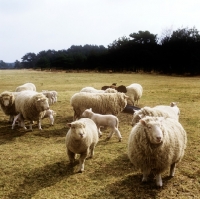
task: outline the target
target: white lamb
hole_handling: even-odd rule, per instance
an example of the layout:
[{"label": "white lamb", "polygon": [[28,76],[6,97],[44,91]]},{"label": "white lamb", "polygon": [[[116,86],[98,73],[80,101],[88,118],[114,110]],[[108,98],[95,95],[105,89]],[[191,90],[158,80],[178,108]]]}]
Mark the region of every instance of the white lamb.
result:
[{"label": "white lamb", "polygon": [[[173,101],[170,105],[170,106],[163,105],[159,105],[151,108],[152,107],[144,107],[139,110],[135,110],[134,115],[133,113],[132,126],[133,126],[141,119],[145,117],[146,116],[150,116],[165,117],[169,117],[174,119],[179,120],[179,117],[180,111],[176,104]],[[172,105],[173,103],[173,107]]]},{"label": "white lamb", "polygon": [[83,172],[84,170],[84,165],[86,158],[92,158],[94,154],[94,149],[99,139],[98,137],[98,133],[96,125],[91,119],[87,118],[81,118],[81,119],[68,124],[70,128],[66,135],[66,143],[67,153],[71,164],[73,164],[75,160],[75,156],[76,154],[80,154],[79,163],[79,168],[78,172]]},{"label": "white lamb", "polygon": [[118,128],[119,122],[118,118],[116,116],[112,115],[107,115],[97,114],[93,112],[92,111],[91,107],[90,109],[87,109],[83,112],[82,117],[84,117],[89,118],[93,120],[97,126],[99,134],[99,138],[100,137],[102,136],[102,132],[100,130],[101,127],[106,127],[111,128],[111,132],[107,138],[108,141],[112,136],[115,132],[119,139],[119,142],[121,142],[122,138],[121,134]]},{"label": "white lamb", "polygon": [[[48,100],[42,93],[35,92],[35,91],[28,90],[26,91],[22,91],[16,96],[15,101],[15,106],[16,110],[23,118],[24,119],[30,121],[30,130],[32,130],[32,125],[33,121],[37,121],[38,123],[38,127],[41,131],[42,130],[41,125],[41,112],[42,112],[49,109],[49,105]],[[26,129],[25,124],[22,122],[21,126],[25,129]],[[14,120],[15,123],[16,119],[16,117]]]},{"label": "white lamb", "polygon": [[50,91],[46,90],[42,90],[42,93],[48,98],[49,102],[49,104],[53,104],[57,102],[57,98],[58,92],[54,90]]},{"label": "white lamb", "polygon": [[127,104],[127,99],[128,97],[123,93],[118,93],[120,92],[114,93],[93,93],[82,92],[78,93],[75,93],[71,98],[70,103],[74,110],[74,120],[81,117],[82,114],[85,109],[92,108],[92,110],[96,113],[103,114],[107,114],[118,115],[124,109]]},{"label": "white lamb", "polygon": [[162,180],[161,175],[166,169],[170,168],[170,176],[174,176],[176,163],[180,162],[183,157],[187,142],[187,135],[181,124],[176,120],[171,118],[155,117],[150,117],[148,116],[140,120],[134,127],[133,127],[129,136],[128,143],[128,156],[130,160],[136,169],[141,169],[143,175],[142,182],[146,182],[151,171],[156,175],[156,184],[158,187],[162,187]]},{"label": "white lamb", "polygon": [[127,90],[126,95],[129,96],[127,103],[127,104],[131,105],[135,106],[133,105],[138,105],[139,103],[140,98],[141,98],[143,93],[143,89],[141,85],[137,83],[134,83],[126,87]]},{"label": "white lamb", "polygon": [[29,90],[36,91],[36,86],[32,83],[25,83],[25,84],[18,86],[15,90],[15,92],[20,92],[25,90]]}]

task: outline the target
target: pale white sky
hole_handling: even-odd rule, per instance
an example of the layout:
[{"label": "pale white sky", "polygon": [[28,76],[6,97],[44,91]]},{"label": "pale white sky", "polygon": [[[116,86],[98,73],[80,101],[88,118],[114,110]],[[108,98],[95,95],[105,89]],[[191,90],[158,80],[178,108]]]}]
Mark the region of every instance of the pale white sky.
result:
[{"label": "pale white sky", "polygon": [[67,49],[72,45],[83,45],[87,44],[96,45],[103,45],[106,47],[115,40],[123,36],[129,37],[130,33],[147,30],[159,36],[164,30],[169,29],[177,30],[179,28],[192,28],[195,26],[200,32],[200,0],[0,0],[0,60],[7,62],[21,61],[21,58],[27,53],[32,52],[37,54],[41,51],[50,49],[57,50]]}]

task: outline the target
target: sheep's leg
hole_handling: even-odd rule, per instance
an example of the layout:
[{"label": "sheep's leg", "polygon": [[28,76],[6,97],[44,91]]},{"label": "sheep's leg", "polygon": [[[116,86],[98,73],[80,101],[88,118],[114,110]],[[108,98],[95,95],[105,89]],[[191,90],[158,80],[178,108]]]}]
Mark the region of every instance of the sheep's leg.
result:
[{"label": "sheep's leg", "polygon": [[174,176],[175,172],[176,163],[173,163],[170,167],[170,176]]},{"label": "sheep's leg", "polygon": [[20,113],[14,117],[12,125],[12,129],[14,129],[16,121],[19,117],[20,115]]},{"label": "sheep's leg", "polygon": [[29,126],[29,130],[33,131],[32,126],[32,121],[30,121]]},{"label": "sheep's leg", "polygon": [[38,122],[38,126],[39,130],[42,130],[41,125],[41,119],[40,119],[36,122]]},{"label": "sheep's leg", "polygon": [[102,137],[102,133],[99,126],[97,126],[98,130],[99,138]]},{"label": "sheep's leg", "polygon": [[79,163],[79,168],[78,172],[81,173],[84,171],[84,166],[85,160],[88,154],[88,149],[87,152],[80,154]]},{"label": "sheep's leg", "polygon": [[151,169],[148,169],[143,171],[143,175],[142,182],[147,182],[148,181],[148,177],[151,171]]},{"label": "sheep's leg", "polygon": [[122,138],[120,131],[119,132],[118,128],[115,128],[115,132],[119,139],[119,142],[121,142]]},{"label": "sheep's leg", "polygon": [[75,153],[71,152],[68,148],[67,151],[67,152],[70,162],[70,164],[73,164],[75,161]]},{"label": "sheep's leg", "polygon": [[162,187],[162,181],[161,174],[157,174],[156,177],[156,184],[158,187]]},{"label": "sheep's leg", "polygon": [[87,160],[89,158],[93,158],[94,154],[94,150],[95,146],[93,143],[90,147],[90,152],[88,158],[87,156]]},{"label": "sheep's leg", "polygon": [[50,123],[53,127],[54,124],[54,119],[53,115],[50,115],[49,117]]}]

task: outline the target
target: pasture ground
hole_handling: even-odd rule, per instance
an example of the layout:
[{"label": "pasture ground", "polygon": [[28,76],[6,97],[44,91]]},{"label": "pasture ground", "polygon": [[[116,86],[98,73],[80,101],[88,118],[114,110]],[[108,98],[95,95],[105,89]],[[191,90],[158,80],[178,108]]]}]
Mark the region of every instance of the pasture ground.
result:
[{"label": "pasture ground", "polygon": [[[141,198],[147,199],[164,198],[178,198],[182,199],[195,198],[200,198],[200,136],[199,132],[200,126],[199,120],[200,106],[200,77],[184,77],[168,76],[152,74],[141,74],[99,73],[91,72],[85,73],[79,72],[53,72],[26,70],[0,70],[0,93],[6,90],[14,91],[16,87],[27,82],[31,82],[36,85],[37,91],[48,90],[56,90],[58,93],[58,102],[50,107],[57,113],[54,126],[50,126],[48,119],[44,119],[42,123],[43,130],[39,131],[36,125],[33,126],[33,132],[25,132],[23,129],[16,126],[14,130],[11,130],[11,124],[8,123],[8,118],[0,109],[0,199],[58,199],[83,198],[92,199],[96,198],[101,199],[119,199],[124,198],[128,199]],[[90,86],[100,89],[103,85],[110,85],[117,82],[117,85],[129,85],[132,83],[138,83],[142,85],[144,90],[143,95],[140,101],[139,107],[161,105],[161,104],[168,105],[171,101],[179,102],[179,106],[181,113],[180,118],[180,122],[188,133],[188,144],[185,155],[181,163],[177,165],[175,177],[171,178],[168,177],[169,170],[163,173],[163,188],[158,190],[155,186],[155,179],[150,180],[150,182],[145,184],[140,183],[142,176],[140,171],[135,171],[132,166],[127,156],[127,142],[131,127],[132,114],[122,113],[119,116],[120,125],[118,126],[124,139],[119,143],[117,137],[113,136],[110,141],[105,141],[109,129],[103,130],[103,135],[96,147],[95,154],[93,159],[86,160],[85,165],[85,172],[81,173],[76,173],[78,164],[70,168],[68,158],[66,154],[65,141],[65,136],[68,130],[67,123],[72,121],[73,115],[73,110],[69,103],[71,96],[75,93],[80,91],[83,87]]]}]

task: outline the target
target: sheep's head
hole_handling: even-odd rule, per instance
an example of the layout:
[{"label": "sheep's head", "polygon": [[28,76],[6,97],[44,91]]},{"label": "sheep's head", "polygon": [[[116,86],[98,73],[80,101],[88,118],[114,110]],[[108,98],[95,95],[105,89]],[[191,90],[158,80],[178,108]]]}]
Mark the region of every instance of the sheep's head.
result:
[{"label": "sheep's head", "polygon": [[93,113],[92,110],[92,108],[88,109],[87,109],[82,113],[82,117],[89,118],[90,118],[92,113]]},{"label": "sheep's head", "polygon": [[85,123],[78,121],[74,121],[76,122],[68,123],[68,127],[69,126],[71,131],[71,135],[75,140],[79,140],[85,138],[86,136],[85,125],[86,127]]},{"label": "sheep's head", "polygon": [[132,126],[136,126],[134,125],[139,122],[141,118],[142,119],[144,116],[143,112],[142,114],[142,109],[140,110],[135,110],[133,114],[132,122]]},{"label": "sheep's head", "polygon": [[14,101],[14,97],[12,93],[4,93],[0,95],[0,100],[2,105],[7,106],[11,105],[11,103],[12,105]]},{"label": "sheep's head", "polygon": [[38,111],[42,111],[49,110],[49,106],[48,99],[45,97],[38,97],[36,100],[36,106]]},{"label": "sheep's head", "polygon": [[163,142],[163,133],[161,127],[162,119],[164,119],[160,117],[155,118],[157,117],[151,118],[153,117],[146,117],[142,119],[141,118],[140,122],[144,127],[144,129],[150,142],[153,144],[159,144]]}]

